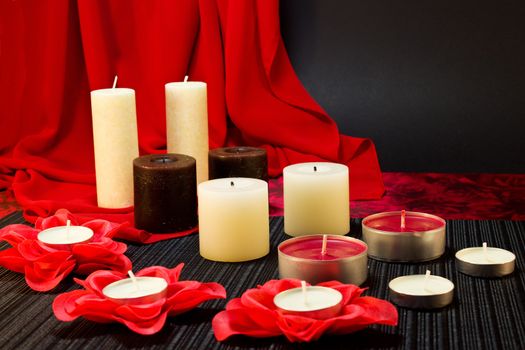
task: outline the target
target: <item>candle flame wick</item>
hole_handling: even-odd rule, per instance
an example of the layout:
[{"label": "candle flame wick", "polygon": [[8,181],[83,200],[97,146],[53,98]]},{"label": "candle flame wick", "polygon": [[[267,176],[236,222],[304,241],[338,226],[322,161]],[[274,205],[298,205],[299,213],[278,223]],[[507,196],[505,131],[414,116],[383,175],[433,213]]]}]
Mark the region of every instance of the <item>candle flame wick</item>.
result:
[{"label": "candle flame wick", "polygon": [[488,252],[488,247],[486,242],[483,242],[482,246],[484,259],[487,261],[492,262],[493,260],[489,257]]},{"label": "candle flame wick", "polygon": [[305,280],[301,281],[301,285],[303,297],[303,300],[304,304],[308,304],[307,293],[307,288]]},{"label": "candle flame wick", "polygon": [[70,238],[70,230],[71,220],[68,219],[66,222],[66,239],[69,240]]},{"label": "candle flame wick", "polygon": [[406,212],[407,211],[403,210],[401,212],[401,229],[405,229],[406,225]]},{"label": "candle flame wick", "polygon": [[427,291],[431,292],[431,291],[428,287],[429,280],[431,275],[431,271],[430,270],[426,270],[424,282],[424,286],[423,289]]},{"label": "candle flame wick", "polygon": [[128,274],[131,279],[134,286],[137,291],[141,289],[140,288],[136,277],[132,271],[133,270],[129,270],[128,273]]},{"label": "candle flame wick", "polygon": [[314,172],[317,172],[317,168],[315,165],[313,168]]},{"label": "candle flame wick", "polygon": [[324,255],[326,254],[327,248],[327,235],[325,234],[324,233],[322,243],[322,247],[321,254]]},{"label": "candle flame wick", "polygon": [[184,82],[188,82],[188,80],[189,76],[187,75],[185,75]]},{"label": "candle flame wick", "polygon": [[115,75],[113,83],[112,89],[115,89],[117,85],[118,77],[119,76]]},{"label": "candle flame wick", "polygon": [[231,187],[234,187],[234,183],[232,180],[230,183]]}]

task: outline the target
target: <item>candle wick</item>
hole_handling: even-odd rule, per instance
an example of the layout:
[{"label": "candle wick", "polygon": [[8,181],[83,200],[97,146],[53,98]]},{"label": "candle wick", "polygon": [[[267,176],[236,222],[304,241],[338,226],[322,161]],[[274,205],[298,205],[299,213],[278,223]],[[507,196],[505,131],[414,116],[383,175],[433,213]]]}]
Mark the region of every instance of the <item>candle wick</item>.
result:
[{"label": "candle wick", "polygon": [[189,76],[187,75],[185,75],[184,82],[188,82],[188,80]]},{"label": "candle wick", "polygon": [[317,172],[317,168],[315,165],[313,168],[314,172]]},{"label": "candle wick", "polygon": [[424,285],[423,289],[430,292],[431,291],[428,287],[429,280],[430,278],[431,272],[430,270],[426,270],[425,278],[424,281]]},{"label": "candle wick", "polygon": [[307,294],[307,290],[306,283],[305,281],[301,281],[301,285],[303,297],[303,301],[305,305],[308,304]]},{"label": "candle wick", "polygon": [[231,187],[234,187],[234,183],[232,180],[230,183]]},{"label": "candle wick", "polygon": [[488,254],[488,247],[486,241],[485,243],[484,241],[482,246],[484,259],[487,261],[491,262],[494,260],[490,259],[490,258]]},{"label": "candle wick", "polygon": [[70,230],[71,220],[68,219],[66,222],[66,239],[69,240],[70,240]]},{"label": "candle wick", "polygon": [[327,248],[327,235],[325,234],[324,233],[322,243],[322,247],[321,254],[324,255],[326,254]]},{"label": "candle wick", "polygon": [[166,158],[162,158],[162,162],[165,163],[166,163]]},{"label": "candle wick", "polygon": [[118,77],[119,76],[115,75],[113,84],[112,89],[115,89],[117,85]]},{"label": "candle wick", "polygon": [[136,277],[132,271],[133,270],[129,270],[128,273],[128,274],[131,279],[136,291],[140,290],[140,288]]},{"label": "candle wick", "polygon": [[406,225],[406,212],[407,211],[403,210],[401,212],[401,229],[405,229]]}]

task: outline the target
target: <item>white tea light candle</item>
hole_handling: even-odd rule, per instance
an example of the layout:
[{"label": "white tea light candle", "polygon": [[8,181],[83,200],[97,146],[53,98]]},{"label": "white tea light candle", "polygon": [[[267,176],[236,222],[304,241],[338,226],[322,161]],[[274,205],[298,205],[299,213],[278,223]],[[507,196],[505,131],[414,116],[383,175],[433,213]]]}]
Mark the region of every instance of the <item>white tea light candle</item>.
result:
[{"label": "white tea light candle", "polygon": [[103,288],[102,293],[108,298],[118,302],[127,303],[135,303],[139,302],[143,303],[155,301],[166,296],[168,283],[165,279],[158,277],[142,276],[136,277],[132,271],[128,271],[129,278],[123,279],[109,284]]},{"label": "white tea light candle", "polygon": [[453,299],[454,284],[448,279],[438,276],[431,275],[430,271],[427,270],[425,275],[409,275],[396,278],[390,281],[389,286],[391,298],[394,302],[400,306],[411,308],[415,308],[430,309],[443,307],[451,303]]},{"label": "white tea light candle", "polygon": [[209,260],[227,262],[238,262],[256,259],[266,255],[269,251],[269,234],[268,183],[262,180],[249,178],[223,178],[204,182],[198,185],[199,243],[201,256]]},{"label": "white tea light candle", "polygon": [[313,162],[292,165],[285,167],[283,171],[284,201],[284,230],[287,235],[298,236],[314,234],[327,234],[346,235],[350,230],[349,171],[347,166],[340,164],[324,162]]},{"label": "white tea light candle", "polygon": [[133,205],[133,171],[132,162],[139,154],[135,98],[135,90],[125,88],[115,88],[116,82],[115,78],[114,88],[91,91],[91,99],[95,161],[97,196],[98,206],[105,208],[118,208],[129,207]]},{"label": "white tea light candle", "polygon": [[166,110],[167,144],[167,153],[178,153],[188,155],[196,159],[197,175],[197,184],[207,180],[208,178],[208,153],[209,149],[208,140],[207,90],[207,84],[203,82],[191,81],[187,81],[187,75],[183,82],[173,82],[165,85]]},{"label": "white tea light candle", "polygon": [[55,246],[69,245],[88,242],[92,238],[94,234],[93,230],[87,227],[81,226],[70,226],[70,220],[67,220],[67,226],[58,226],[46,229],[38,233],[37,238],[39,241],[48,245]]},{"label": "white tea light candle", "polygon": [[273,301],[276,306],[281,312],[291,314],[320,319],[325,319],[337,316],[340,312],[342,308],[342,294],[338,291],[332,288],[317,286],[306,286],[305,281],[301,281],[301,287],[287,290],[280,293],[275,296]]},{"label": "white tea light candle", "polygon": [[456,264],[459,271],[465,274],[477,277],[501,277],[514,272],[516,256],[509,251],[503,249],[492,247],[488,247],[485,241],[481,247],[475,247],[462,249],[456,253]]}]

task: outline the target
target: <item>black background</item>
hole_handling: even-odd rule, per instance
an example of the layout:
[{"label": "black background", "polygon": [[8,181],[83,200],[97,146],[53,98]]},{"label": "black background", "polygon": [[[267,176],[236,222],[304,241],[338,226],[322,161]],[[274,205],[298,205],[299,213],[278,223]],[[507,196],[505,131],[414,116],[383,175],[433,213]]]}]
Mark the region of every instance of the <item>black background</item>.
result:
[{"label": "black background", "polygon": [[372,138],[376,144],[383,171],[486,172],[525,172],[525,120],[525,1],[441,1],[281,0],[281,24],[284,41],[297,74],[307,89],[337,122],[343,134]]}]

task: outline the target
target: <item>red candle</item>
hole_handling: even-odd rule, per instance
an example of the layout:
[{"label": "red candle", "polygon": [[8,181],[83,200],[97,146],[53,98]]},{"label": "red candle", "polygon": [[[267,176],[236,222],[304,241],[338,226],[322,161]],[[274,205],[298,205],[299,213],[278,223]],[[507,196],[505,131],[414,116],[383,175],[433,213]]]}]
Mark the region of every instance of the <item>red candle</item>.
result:
[{"label": "red candle", "polygon": [[363,242],[357,239],[349,237],[337,235],[312,235],[308,236],[302,236],[290,239],[283,242],[278,246],[279,264],[279,272],[281,278],[294,278],[304,280],[312,284],[333,280],[359,285],[363,283],[367,277],[367,245]]}]

